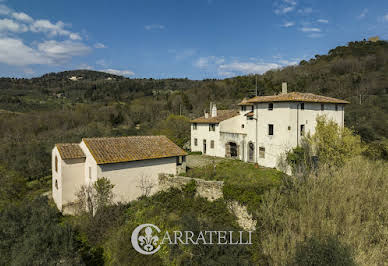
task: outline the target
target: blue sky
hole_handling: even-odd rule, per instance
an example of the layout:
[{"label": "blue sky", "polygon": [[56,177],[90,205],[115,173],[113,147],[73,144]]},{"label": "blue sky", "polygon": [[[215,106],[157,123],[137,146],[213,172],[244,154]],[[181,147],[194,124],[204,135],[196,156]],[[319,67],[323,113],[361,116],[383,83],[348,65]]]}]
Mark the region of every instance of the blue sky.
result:
[{"label": "blue sky", "polygon": [[99,70],[135,78],[151,78],[187,77],[191,79],[221,78],[252,73],[262,73],[270,69],[284,67],[312,57],[316,54],[322,54],[339,45],[344,45],[348,42],[377,35],[384,39],[388,39],[388,1],[343,0],[339,1],[291,0],[266,1],[252,0],[182,0],[178,1],[160,0],[95,1],[85,0],[38,0],[0,0],[0,76],[25,77],[39,76],[45,73],[76,69],[88,69]]}]

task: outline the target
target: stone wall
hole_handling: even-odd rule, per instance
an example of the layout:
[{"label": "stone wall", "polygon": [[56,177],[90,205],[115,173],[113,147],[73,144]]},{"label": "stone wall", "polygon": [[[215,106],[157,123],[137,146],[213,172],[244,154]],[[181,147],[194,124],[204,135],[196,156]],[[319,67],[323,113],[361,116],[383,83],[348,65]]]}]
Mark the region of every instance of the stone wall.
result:
[{"label": "stone wall", "polygon": [[223,181],[208,181],[206,180],[187,177],[177,176],[172,176],[174,177],[163,175],[159,175],[159,190],[166,190],[172,187],[180,189],[187,184],[194,180],[196,184],[196,195],[205,198],[210,201],[214,201],[215,200],[223,197],[223,191],[222,193],[223,185]]},{"label": "stone wall", "polygon": [[[181,189],[187,184],[194,180],[196,184],[196,195],[205,198],[210,201],[213,201],[223,197],[223,181],[209,181],[201,179],[187,177],[177,176],[159,175],[159,190],[167,190],[171,187]],[[254,231],[256,228],[257,221],[253,219],[252,215],[247,212],[247,207],[242,205],[236,201],[232,201],[227,204],[229,211],[237,217],[237,221],[240,227],[247,231]]]}]

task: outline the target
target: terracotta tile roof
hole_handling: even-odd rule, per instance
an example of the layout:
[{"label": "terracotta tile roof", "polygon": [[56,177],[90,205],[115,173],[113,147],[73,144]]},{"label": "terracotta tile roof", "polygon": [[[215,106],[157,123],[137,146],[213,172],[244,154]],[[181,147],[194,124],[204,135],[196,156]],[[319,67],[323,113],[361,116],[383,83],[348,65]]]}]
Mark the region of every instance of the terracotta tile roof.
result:
[{"label": "terracotta tile roof", "polygon": [[252,106],[253,104],[249,102],[248,103],[249,98],[245,98],[237,105],[244,106]]},{"label": "terracotta tile roof", "polygon": [[85,154],[84,153],[80,147],[79,144],[75,143],[59,143],[61,144],[56,144],[56,146],[62,159],[70,159],[85,158]]},{"label": "terracotta tile roof", "polygon": [[126,136],[124,137],[89,138],[84,138],[83,140],[91,153],[97,164],[101,164],[125,162],[142,160],[163,158],[170,157],[187,155],[188,154],[165,136]]},{"label": "terracotta tile roof", "polygon": [[210,113],[208,118],[205,118],[204,116],[191,120],[192,123],[218,123],[228,119],[239,115],[239,111],[237,110],[218,110],[217,112],[217,116],[215,117],[211,117]]},{"label": "terracotta tile roof", "polygon": [[252,103],[265,102],[306,102],[327,103],[337,103],[348,104],[349,102],[347,101],[329,97],[317,95],[310,93],[291,92],[291,93],[275,95],[271,96],[257,96],[248,100],[248,102]]}]

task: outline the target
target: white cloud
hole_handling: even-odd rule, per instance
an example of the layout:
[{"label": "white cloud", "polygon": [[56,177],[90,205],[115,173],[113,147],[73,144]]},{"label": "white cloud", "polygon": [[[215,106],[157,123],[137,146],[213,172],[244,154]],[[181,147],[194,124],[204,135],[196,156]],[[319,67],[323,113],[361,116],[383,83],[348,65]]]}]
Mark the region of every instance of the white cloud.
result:
[{"label": "white cloud", "polygon": [[53,40],[49,40],[51,41],[46,41],[42,43],[38,44],[38,50],[55,61],[57,62],[67,60],[74,56],[79,56],[84,55],[90,52],[90,48],[82,43],[72,41],[68,40],[60,42]]},{"label": "white cloud", "polygon": [[197,58],[199,59],[194,62],[194,66],[198,67],[199,68],[206,68],[210,65],[219,65],[224,63],[225,61],[226,60],[222,57],[210,56],[207,57],[203,57]]},{"label": "white cloud", "polygon": [[27,26],[24,25],[16,22],[10,19],[0,19],[0,32],[12,32],[16,33],[20,32],[24,32],[28,31],[28,30]]},{"label": "white cloud", "polygon": [[89,65],[84,63],[84,64],[79,65],[79,67],[77,68],[81,69],[92,70],[93,68],[93,67]]},{"label": "white cloud", "polygon": [[124,70],[108,69],[103,69],[105,70],[101,70],[101,71],[112,74],[116,75],[127,76],[132,76],[136,74],[133,71],[129,70]]},{"label": "white cloud", "polygon": [[11,11],[8,7],[2,4],[0,6],[0,15],[8,15]]},{"label": "white cloud", "polygon": [[284,0],[285,3],[292,5],[296,5],[297,4],[296,1],[292,0]]},{"label": "white cloud", "polygon": [[275,14],[285,14],[290,12],[294,10],[294,6],[285,6],[287,7],[282,7],[275,9]]},{"label": "white cloud", "polygon": [[382,19],[384,22],[388,22],[388,14],[387,14],[383,16]]},{"label": "white cloud", "polygon": [[0,41],[0,62],[10,65],[23,66],[34,64],[52,64],[53,60],[45,56],[39,51],[30,47],[25,45],[22,40],[10,38],[2,38]]},{"label": "white cloud", "polygon": [[57,35],[68,36],[70,39],[75,40],[80,40],[82,39],[80,35],[76,33],[73,33],[65,29],[65,25],[62,21],[58,21],[55,25],[48,20],[36,20],[31,24],[30,29],[33,32],[42,32],[47,34],[52,37]]},{"label": "white cloud", "polygon": [[330,22],[326,19],[318,19],[317,22],[325,24],[329,23]]},{"label": "white cloud", "polygon": [[143,27],[147,30],[161,30],[165,29],[165,26],[164,25],[156,24],[150,24],[152,25],[147,25]]},{"label": "white cloud", "polygon": [[359,16],[356,18],[361,19],[365,18],[368,12],[368,9],[366,8],[364,8],[361,12]]},{"label": "white cloud", "polygon": [[281,67],[281,65],[274,63],[263,63],[243,62],[236,61],[228,64],[224,64],[219,66],[219,70],[225,72],[223,71],[232,72],[239,72],[244,74],[257,73],[261,74],[271,69],[275,69]]},{"label": "white cloud", "polygon": [[290,27],[294,26],[295,24],[295,22],[285,22],[282,26],[287,28]]},{"label": "white cloud", "polygon": [[313,12],[313,9],[309,7],[307,8],[300,9],[299,8],[298,13],[303,14],[309,14]]},{"label": "white cloud", "polygon": [[321,29],[312,27],[304,27],[300,29],[302,32],[321,32]]},{"label": "white cloud", "polygon": [[30,16],[23,12],[17,13],[19,12],[13,12],[12,15],[14,18],[20,21],[27,22],[25,23],[29,23],[33,22],[33,20]]},{"label": "white cloud", "polygon": [[98,43],[94,44],[94,47],[98,49],[107,48],[103,43]]}]

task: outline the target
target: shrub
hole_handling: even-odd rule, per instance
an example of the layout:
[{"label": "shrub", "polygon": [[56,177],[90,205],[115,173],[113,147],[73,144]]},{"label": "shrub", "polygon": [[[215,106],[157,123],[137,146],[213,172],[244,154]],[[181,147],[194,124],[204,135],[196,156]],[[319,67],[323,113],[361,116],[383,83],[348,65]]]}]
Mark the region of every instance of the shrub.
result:
[{"label": "shrub", "polygon": [[388,202],[386,194],[388,190],[388,179],[386,178],[388,170],[388,163],[372,162],[359,157],[347,162],[342,169],[331,170],[322,166],[317,175],[306,179],[295,179],[286,187],[266,193],[259,208],[257,230],[261,254],[258,255],[257,260],[261,264],[268,263],[278,265],[283,265],[294,257],[298,244],[315,235],[329,235],[337,238],[342,243],[352,249],[355,262],[362,265],[377,265],[383,261],[388,261],[388,254],[385,249],[388,238],[385,225],[388,218]]},{"label": "shrub", "polygon": [[297,244],[295,254],[293,259],[290,265],[301,266],[317,266],[321,265],[323,266],[327,265],[338,266],[350,266],[355,265],[351,252],[350,248],[344,245],[336,238],[332,236],[326,237],[322,237],[314,236],[309,238],[305,241]]}]

